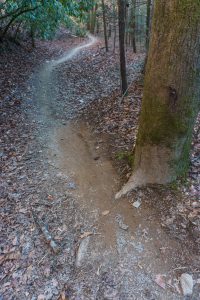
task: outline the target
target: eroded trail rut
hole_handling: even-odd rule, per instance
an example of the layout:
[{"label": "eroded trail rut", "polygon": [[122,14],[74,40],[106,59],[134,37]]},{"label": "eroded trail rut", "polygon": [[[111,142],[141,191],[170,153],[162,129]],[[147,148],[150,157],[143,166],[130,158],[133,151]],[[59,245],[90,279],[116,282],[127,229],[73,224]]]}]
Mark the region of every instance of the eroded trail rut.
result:
[{"label": "eroded trail rut", "polygon": [[[38,140],[44,147],[44,157],[51,167],[52,175],[61,180],[53,190],[58,198],[56,208],[51,210],[52,218],[60,216],[58,227],[64,233],[59,241],[63,249],[57,258],[50,255],[44,258],[51,266],[53,260],[57,279],[60,285],[60,290],[65,290],[67,299],[163,299],[181,299],[181,296],[169,289],[164,289],[154,282],[157,274],[168,274],[174,265],[172,254],[174,248],[181,250],[177,242],[171,240],[156,221],[156,217],[151,219],[149,210],[133,208],[126,200],[115,201],[114,196],[120,186],[119,178],[105,149],[102,140],[95,140],[87,124],[83,122],[70,121],[71,116],[76,114],[77,109],[86,101],[84,93],[75,103],[72,95],[74,91],[58,85],[57,74],[62,72],[64,67],[68,67],[73,72],[70,68],[70,61],[75,60],[79,57],[87,55],[86,49],[96,44],[97,40],[90,36],[88,42],[73,49],[61,58],[47,63],[36,76],[35,82],[35,93],[39,109],[37,120],[44,125],[38,132]],[[59,98],[60,92],[65,93],[65,119],[62,114],[63,105],[59,106]],[[58,295],[48,296],[44,288],[45,299],[57,299]],[[54,233],[58,228],[51,228]]]}]

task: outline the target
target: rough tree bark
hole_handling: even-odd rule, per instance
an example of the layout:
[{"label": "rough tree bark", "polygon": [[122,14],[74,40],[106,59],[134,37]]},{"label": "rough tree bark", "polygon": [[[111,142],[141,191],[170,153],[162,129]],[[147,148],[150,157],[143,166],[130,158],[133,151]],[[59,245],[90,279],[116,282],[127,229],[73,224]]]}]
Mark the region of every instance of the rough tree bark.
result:
[{"label": "rough tree bark", "polygon": [[157,0],[155,3],[155,9],[153,19],[152,34],[145,78],[144,94],[134,157],[134,172],[128,182],[116,196],[118,198],[136,187],[149,184],[166,184],[172,182],[178,177],[186,174],[189,164],[189,155],[194,124],[199,108],[200,90],[200,0],[173,0],[163,1]]},{"label": "rough tree bark", "polygon": [[128,86],[127,84],[126,65],[125,45],[125,0],[118,0],[118,9],[119,27],[119,39],[120,57],[120,65],[121,81],[122,93],[123,95],[127,93]]}]

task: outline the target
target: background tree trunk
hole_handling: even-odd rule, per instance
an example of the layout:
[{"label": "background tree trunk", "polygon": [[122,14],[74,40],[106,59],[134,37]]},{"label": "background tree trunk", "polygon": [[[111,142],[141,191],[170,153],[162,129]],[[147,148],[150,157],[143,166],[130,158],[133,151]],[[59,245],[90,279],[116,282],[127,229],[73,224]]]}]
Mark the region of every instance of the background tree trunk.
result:
[{"label": "background tree trunk", "polygon": [[199,109],[200,95],[200,57],[199,53],[200,45],[200,3],[198,0],[178,1],[171,0],[165,1],[156,0],[155,3],[155,10],[153,19],[152,38],[150,44],[149,54],[145,78],[145,84],[143,101],[135,152],[134,165],[134,172],[129,181],[116,196],[117,198],[138,186],[149,184],[165,184],[173,181],[179,176],[183,175],[187,172],[189,164],[189,155],[194,124]]},{"label": "background tree trunk", "polygon": [[151,30],[151,5],[152,0],[147,0],[147,8],[146,25],[146,39],[145,43],[146,49],[146,54],[144,66],[143,73],[145,73],[147,63],[149,47],[149,43]]},{"label": "background tree trunk", "polygon": [[91,19],[90,30],[92,34],[94,34],[96,25],[96,14],[98,6],[97,3],[93,8],[91,14]]},{"label": "background tree trunk", "polygon": [[112,4],[113,16],[113,22],[112,20],[113,24],[113,29],[114,33],[113,38],[113,51],[115,54],[116,44],[116,32],[117,34],[116,26],[117,28],[116,20],[117,14],[116,16],[116,11],[115,0],[112,0]]},{"label": "background tree trunk", "polygon": [[89,11],[87,15],[87,30],[90,31],[91,29],[91,11]]},{"label": "background tree trunk", "polygon": [[32,48],[35,48],[35,30],[34,26],[31,26],[30,34],[31,40]]},{"label": "background tree trunk", "polygon": [[118,9],[119,27],[119,39],[120,57],[120,64],[121,80],[122,95],[126,94],[128,86],[127,84],[126,65],[125,46],[125,1],[123,0],[118,0]]},{"label": "background tree trunk", "polygon": [[13,37],[14,41],[18,40],[17,39],[17,36],[20,30],[20,27],[22,23],[22,21],[20,21],[16,28],[16,30]]},{"label": "background tree trunk", "polygon": [[146,50],[148,51],[149,46],[150,32],[150,28],[151,12],[151,0],[147,0],[147,9],[146,24]]},{"label": "background tree trunk", "polygon": [[105,5],[104,0],[102,0],[102,6],[103,20],[104,34],[105,44],[106,52],[108,52],[108,40],[107,33],[106,18]]},{"label": "background tree trunk", "polygon": [[112,35],[112,27],[110,23],[109,25],[108,28],[109,26],[108,33],[108,38],[110,39]]},{"label": "background tree trunk", "polygon": [[136,0],[132,0],[131,7],[131,18],[130,22],[131,34],[131,42],[134,54],[135,53],[137,52],[136,45],[135,30],[136,25],[135,22],[136,6]]}]

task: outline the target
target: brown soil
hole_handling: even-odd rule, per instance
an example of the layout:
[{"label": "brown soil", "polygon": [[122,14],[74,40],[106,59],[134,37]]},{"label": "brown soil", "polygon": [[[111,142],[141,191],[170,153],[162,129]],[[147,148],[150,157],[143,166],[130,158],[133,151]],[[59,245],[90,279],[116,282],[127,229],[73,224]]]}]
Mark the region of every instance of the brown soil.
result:
[{"label": "brown soil", "polygon": [[[78,43],[72,39],[68,45],[68,53],[63,53],[62,57],[40,66],[28,82],[24,82],[18,87],[27,86],[20,95],[23,100],[22,109],[14,109],[18,102],[4,108],[3,139],[3,189],[1,207],[3,220],[2,225],[1,296],[5,299],[35,300],[62,299],[117,299],[121,300],[144,299],[174,300],[183,298],[179,282],[180,275],[185,272],[192,274],[194,280],[199,279],[199,262],[196,248],[189,249],[190,238],[184,233],[188,232],[187,225],[182,234],[182,240],[179,230],[176,236],[172,221],[171,231],[167,231],[162,217],[168,218],[175,198],[177,194],[160,188],[148,188],[137,190],[126,198],[116,201],[114,197],[124,179],[121,175],[131,171],[128,167],[124,173],[117,169],[114,158],[120,146],[111,147],[109,143],[115,141],[104,131],[94,132],[94,126],[98,130],[98,124],[90,109],[105,99],[111,99],[116,92],[119,83],[113,79],[119,77],[117,56],[101,53],[101,41],[89,48],[80,50],[75,57],[69,59],[69,53],[74,53],[73,49]],[[61,251],[55,255],[34,220],[32,212],[45,223],[53,239],[59,244]],[[135,112],[135,129],[140,104],[137,96],[134,103],[136,108],[125,99],[123,107],[129,106],[129,110],[121,108],[122,118],[119,123],[128,126],[131,142],[135,139],[136,130],[133,135],[128,123],[123,122],[129,111]],[[141,55],[136,56],[129,53],[129,61],[133,62],[130,75],[140,69]],[[84,103],[90,118],[90,123],[77,116],[82,109]],[[192,299],[199,299],[199,281],[196,282]],[[115,132],[112,120],[108,118],[106,125],[111,134]],[[128,138],[126,134],[118,140],[122,147]],[[99,106],[98,114],[100,118],[105,115]],[[141,202],[138,208],[132,206],[135,201]],[[102,68],[95,63],[103,61]]]}]

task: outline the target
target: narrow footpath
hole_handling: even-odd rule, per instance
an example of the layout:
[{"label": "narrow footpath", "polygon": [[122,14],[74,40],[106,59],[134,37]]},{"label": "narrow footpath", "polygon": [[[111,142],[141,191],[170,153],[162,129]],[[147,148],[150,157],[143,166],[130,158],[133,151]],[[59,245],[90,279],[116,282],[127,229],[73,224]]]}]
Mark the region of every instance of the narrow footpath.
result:
[{"label": "narrow footpath", "polygon": [[[40,300],[91,299],[140,300],[144,299],[173,300],[183,299],[177,277],[186,270],[190,262],[185,260],[185,253],[189,254],[189,249],[183,249],[181,243],[166,233],[158,220],[156,212],[140,201],[143,196],[143,190],[139,191],[130,202],[125,199],[115,200],[115,195],[122,183],[103,140],[96,138],[88,122],[80,119],[80,112],[96,100],[107,96],[116,90],[119,83],[118,70],[111,65],[110,76],[105,80],[97,64],[92,64],[91,73],[87,70],[88,60],[93,58],[97,61],[100,41],[92,36],[82,43],[72,48],[59,58],[46,61],[27,81],[27,89],[23,96],[25,100],[24,107],[27,117],[26,122],[32,130],[27,146],[21,158],[16,164],[21,173],[16,173],[18,182],[10,196],[9,210],[16,213],[10,223],[12,230],[7,248],[18,256],[4,263],[6,274],[1,280],[2,289],[0,299]],[[34,217],[44,223],[52,239],[59,247],[58,253],[54,253],[53,248],[47,242]],[[141,69],[142,62],[135,61],[133,69]],[[13,249],[8,248],[11,241]],[[26,131],[23,136],[26,140]],[[192,299],[198,299],[196,295]],[[194,295],[198,294],[196,289]]]}]

